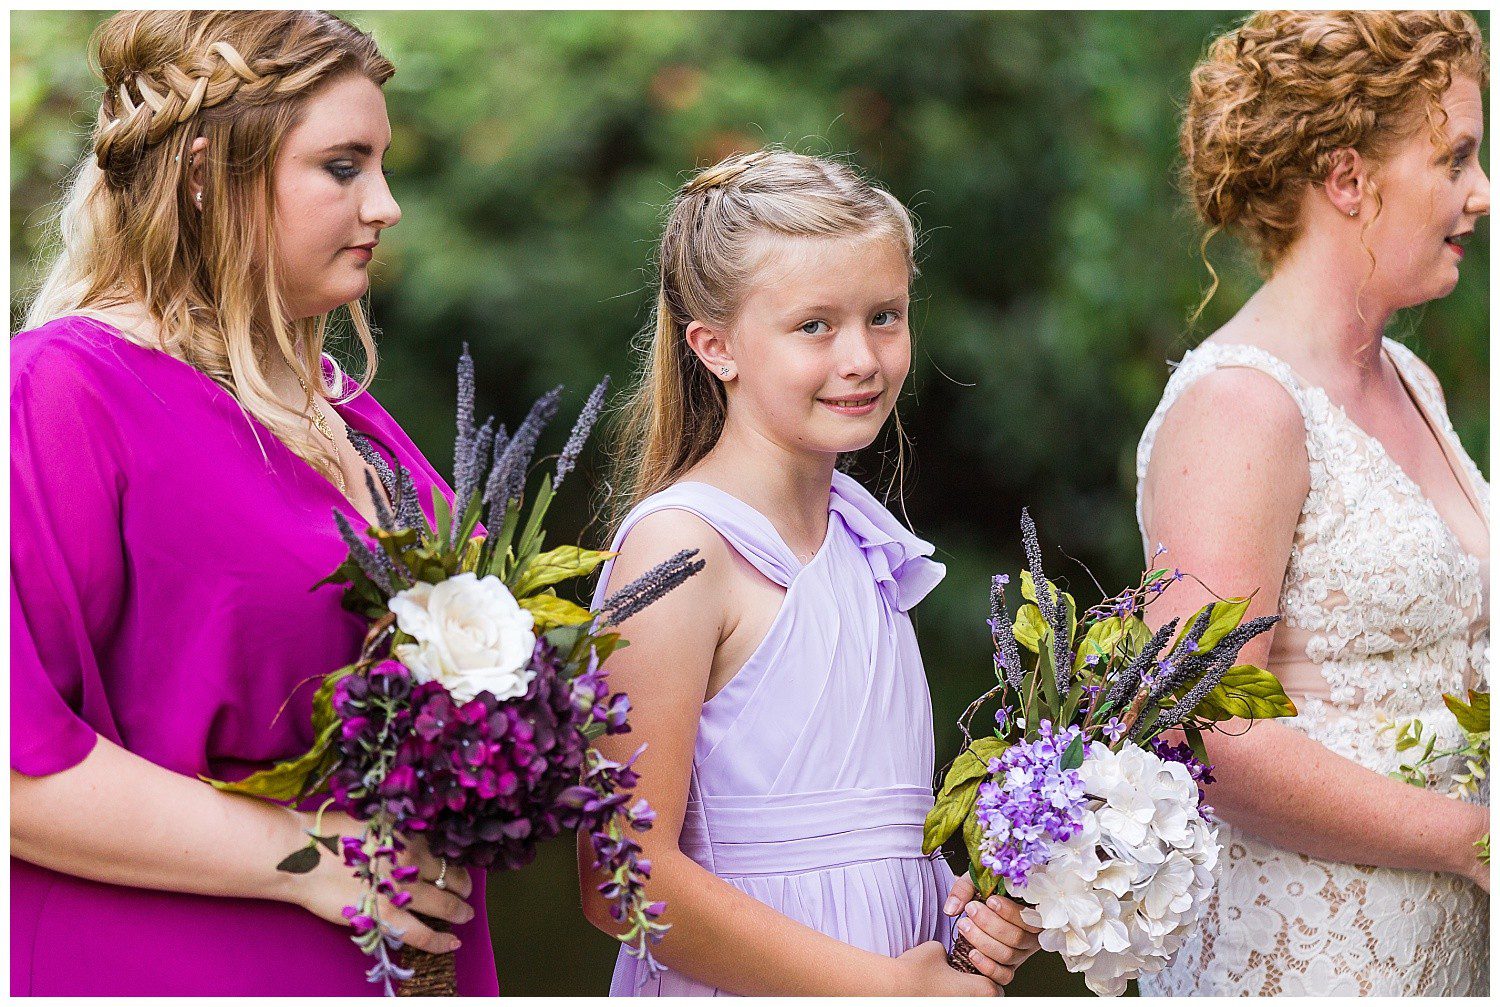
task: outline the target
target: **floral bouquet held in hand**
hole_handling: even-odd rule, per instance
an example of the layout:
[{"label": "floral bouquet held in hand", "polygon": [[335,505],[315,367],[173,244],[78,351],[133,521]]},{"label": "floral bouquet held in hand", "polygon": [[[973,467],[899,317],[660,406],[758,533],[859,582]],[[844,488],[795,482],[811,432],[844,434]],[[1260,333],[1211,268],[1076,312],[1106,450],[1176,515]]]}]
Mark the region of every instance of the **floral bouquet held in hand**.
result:
[{"label": "floral bouquet held in hand", "polygon": [[[990,618],[997,685],[969,706],[960,724],[968,744],[949,768],[925,827],[924,850],[929,854],[960,833],[981,900],[1000,890],[1023,903],[1022,919],[1041,929],[1040,946],[1056,953],[1100,995],[1120,995],[1130,979],[1160,970],[1192,933],[1212,890],[1219,848],[1199,784],[1212,782],[1201,732],[1231,718],[1258,719],[1294,715],[1295,709],[1273,674],[1235,661],[1244,645],[1276,623],[1274,615],[1242,623],[1249,599],[1231,599],[1204,606],[1178,634],[1178,619],[1151,633],[1139,614],[1183,575],[1166,569],[1151,570],[1136,586],[1078,616],[1074,599],[1044,578],[1035,526],[1023,510],[1023,539],[1030,569],[1021,574],[1022,605],[1011,620],[1004,597],[1005,575],[992,581]],[[975,739],[969,731],[977,711],[991,703],[998,705],[993,732]],[[972,972],[967,941],[959,934],[949,960],[953,967]],[[1161,735],[1172,728],[1184,732],[1188,743],[1171,745]]]},{"label": "floral bouquet held in hand", "polygon": [[557,412],[560,387],[538,400],[512,437],[490,420],[475,428],[473,365],[466,348],[460,363],[453,506],[434,488],[432,522],[420,507],[410,472],[395,470],[355,431],[349,435],[383,484],[366,475],[379,522],[362,537],[341,512],[334,514],[350,555],[324,583],[345,584],[344,605],[371,620],[358,660],[325,676],[312,702],[314,745],[307,753],[237,782],[209,781],[221,789],[297,804],[323,796],[319,817],[332,806],[364,823],[360,835],[332,836],[314,827],[309,844],[284,858],[279,869],[300,874],[316,869],[324,849],[341,858],[364,885],[360,902],[344,909],[359,948],[374,959],[368,979],[402,995],[454,994],[453,956],[406,948],[382,909],[407,905],[416,867],[399,863],[405,845],[419,836],[446,872],[451,867],[517,869],[532,861],[539,843],[568,829],[587,829],[627,946],[654,966],[649,946],[663,934],[663,904],[645,898],[650,866],[630,832],[650,828],[654,815],[643,800],[632,802],[633,767],[607,760],[588,744],[601,734],[627,732],[628,698],[609,691],[602,663],[621,641],[609,628],[650,604],[703,567],[684,551],[588,611],[558,595],[556,585],[589,574],[612,554],[565,545],[543,552],[543,523],[554,492],[571,470],[602,406],[607,379],[591,395],[551,474],[526,507],[523,489],[541,431]]}]

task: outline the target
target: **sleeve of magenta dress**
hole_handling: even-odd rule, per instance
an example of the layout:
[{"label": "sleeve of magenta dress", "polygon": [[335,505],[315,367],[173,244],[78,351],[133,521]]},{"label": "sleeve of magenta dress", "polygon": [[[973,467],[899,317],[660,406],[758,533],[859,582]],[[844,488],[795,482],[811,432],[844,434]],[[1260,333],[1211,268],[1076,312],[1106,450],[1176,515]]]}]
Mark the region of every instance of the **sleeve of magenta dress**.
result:
[{"label": "sleeve of magenta dress", "polygon": [[76,369],[59,365],[46,347],[13,358],[11,420],[11,766],[31,776],[54,773],[75,765],[89,754],[99,734],[115,735],[103,693],[95,641],[106,634],[124,592],[125,572],[119,530],[119,503],[125,467],[106,411]]},{"label": "sleeve of magenta dress", "polygon": [[[311,698],[317,678],[355,658],[364,630],[362,619],[342,609],[338,587],[313,588],[345,555],[332,512],[359,519],[352,505],[332,484],[241,409],[232,396],[197,369],[91,320],[70,316],[18,335],[11,342],[11,766],[34,778],[66,771],[84,760],[102,736],[170,772],[234,779],[309,747]],[[364,959],[346,930],[285,902],[210,897],[109,885],[11,858],[11,991],[13,995],[369,995]],[[452,494],[394,420],[366,393],[337,406],[343,419],[411,471],[427,507],[433,486]],[[481,877],[475,877],[475,919],[457,928],[459,994],[492,996],[497,990]],[[168,837],[177,808],[159,809],[161,836]],[[291,850],[265,850],[271,865]]]}]

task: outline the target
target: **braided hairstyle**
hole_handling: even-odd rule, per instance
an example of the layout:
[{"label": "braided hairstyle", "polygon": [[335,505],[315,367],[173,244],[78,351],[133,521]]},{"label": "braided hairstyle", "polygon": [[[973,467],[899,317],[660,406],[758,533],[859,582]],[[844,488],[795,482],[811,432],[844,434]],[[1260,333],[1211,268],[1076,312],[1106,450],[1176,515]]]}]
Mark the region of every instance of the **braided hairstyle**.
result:
[{"label": "braided hairstyle", "polygon": [[[247,411],[317,468],[331,476],[338,463],[331,447],[315,436],[307,415],[279,403],[265,377],[266,365],[280,356],[311,389],[323,385],[320,361],[330,316],[290,320],[281,299],[276,257],[273,170],[282,140],[297,123],[306,100],[324,84],[356,74],[380,86],[395,72],[369,36],[333,15],[314,11],[123,11],[100,24],[91,41],[91,63],[104,86],[90,150],[75,173],[55,223],[56,260],[27,311],[28,329],[62,315],[138,304],[155,324],[154,338],[126,331],[125,337],[154,346],[195,366],[233,394]],[[343,308],[364,350],[363,390],[374,377],[376,344],[361,303]],[[202,136],[208,144],[201,157],[202,203],[192,200],[193,142]]]},{"label": "braided hairstyle", "polygon": [[1301,202],[1307,186],[1327,178],[1339,149],[1351,148],[1378,165],[1396,144],[1426,124],[1438,149],[1445,148],[1443,96],[1456,77],[1470,77],[1484,87],[1487,63],[1482,37],[1474,19],[1463,11],[1262,11],[1213,41],[1193,71],[1179,138],[1183,157],[1182,184],[1207,228],[1203,244],[1223,229],[1236,233],[1256,252],[1263,270],[1271,269],[1299,235]]},{"label": "braided hairstyle", "polygon": [[635,389],[623,408],[617,432],[613,511],[615,527],[637,502],[669,485],[710,452],[722,432],[728,406],[724,385],[704,368],[687,343],[685,330],[694,319],[720,328],[728,326],[743,300],[754,264],[750,243],[763,233],[810,237],[886,236],[902,247],[911,275],[916,275],[914,226],[908,210],[893,196],[840,161],[771,148],[733,155],[702,171],[681,187],[670,203],[657,257],[657,302],[638,349],[643,362]]}]

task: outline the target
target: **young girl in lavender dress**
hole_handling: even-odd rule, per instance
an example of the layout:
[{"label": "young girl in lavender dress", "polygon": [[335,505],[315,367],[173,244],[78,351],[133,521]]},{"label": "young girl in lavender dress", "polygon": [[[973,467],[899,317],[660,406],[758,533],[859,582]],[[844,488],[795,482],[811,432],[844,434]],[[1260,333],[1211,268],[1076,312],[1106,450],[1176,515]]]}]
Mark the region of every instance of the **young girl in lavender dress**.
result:
[{"label": "young girl in lavender dress", "polygon": [[[614,995],[994,994],[1036,945],[1011,903],[969,904],[962,922],[984,976],[963,974],[946,964],[944,942],[968,892],[941,861],[921,855],[923,819],[932,805],[933,742],[930,700],[908,612],[945,574],[930,545],[908,531],[853,479],[834,470],[837,456],[870,445],[892,412],[910,365],[908,306],[914,240],[910,217],[898,201],[834,161],[769,149],[729,158],[686,184],[673,203],[662,240],[655,338],[619,441],[624,514],[595,600],[683,548],[697,548],[707,565],[697,577],[621,628],[632,645],[611,658],[612,683],[635,699],[630,736],[600,741],[608,756],[624,759],[642,744],[640,790],[660,816],[642,840],[653,866],[650,885],[672,927],[657,950],[666,972],[656,975],[622,952],[611,987]],[[612,933],[617,929],[597,891],[591,851],[581,848],[582,898],[591,922]]]}]

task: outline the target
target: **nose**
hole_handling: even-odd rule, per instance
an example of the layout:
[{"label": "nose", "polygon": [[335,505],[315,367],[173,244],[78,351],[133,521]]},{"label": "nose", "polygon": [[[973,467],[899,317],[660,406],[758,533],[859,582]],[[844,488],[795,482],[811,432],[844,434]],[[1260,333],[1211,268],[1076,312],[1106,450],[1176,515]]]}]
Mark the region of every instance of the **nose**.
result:
[{"label": "nose", "polygon": [[1465,212],[1477,216],[1490,214],[1490,182],[1482,167],[1478,166],[1478,180],[1465,205]]},{"label": "nose", "polygon": [[861,380],[874,376],[879,370],[879,360],[873,344],[874,336],[868,330],[868,326],[860,326],[847,330],[840,347],[840,364],[842,377]]},{"label": "nose", "polygon": [[387,179],[382,173],[372,173],[377,181],[371,186],[361,208],[362,221],[368,225],[382,229],[392,227],[401,220],[402,212],[390,189]]}]

